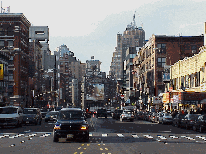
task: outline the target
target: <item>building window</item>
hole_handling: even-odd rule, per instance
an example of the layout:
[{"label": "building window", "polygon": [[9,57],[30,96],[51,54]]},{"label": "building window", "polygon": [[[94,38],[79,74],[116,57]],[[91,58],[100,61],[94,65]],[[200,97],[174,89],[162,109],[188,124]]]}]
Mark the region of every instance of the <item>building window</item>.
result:
[{"label": "building window", "polygon": [[8,46],[11,47],[9,46],[14,46],[14,45],[13,41],[8,41]]},{"label": "building window", "polygon": [[196,53],[197,51],[197,45],[191,45],[191,47],[192,53]]},{"label": "building window", "polygon": [[5,44],[4,45],[4,40],[0,40],[0,46],[4,46]]},{"label": "building window", "polygon": [[163,57],[159,58],[158,59],[157,66],[160,67],[164,67],[164,66],[166,63],[166,58],[161,58]]}]

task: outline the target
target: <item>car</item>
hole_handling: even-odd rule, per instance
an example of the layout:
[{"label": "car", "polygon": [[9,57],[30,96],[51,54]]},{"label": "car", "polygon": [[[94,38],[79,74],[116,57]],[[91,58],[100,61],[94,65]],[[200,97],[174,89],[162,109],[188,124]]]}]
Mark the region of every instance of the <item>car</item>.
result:
[{"label": "car", "polygon": [[194,124],[195,120],[197,120],[200,115],[201,114],[188,114],[183,118],[181,120],[180,127],[182,127],[188,129],[192,128]]},{"label": "car", "polygon": [[39,108],[24,108],[23,111],[23,124],[33,124],[37,125],[37,124],[41,125],[42,119],[42,117],[41,112]]},{"label": "car", "polygon": [[79,108],[64,108],[60,110],[58,116],[57,115],[57,120],[54,126],[53,133],[53,142],[58,142],[59,140],[59,138],[66,138],[66,140],[74,140],[79,139],[83,141],[88,142],[89,140],[89,125],[84,116],[84,115],[83,111]]},{"label": "car", "polygon": [[200,115],[197,120],[196,119],[193,126],[193,130],[195,131],[199,131],[201,133],[205,131],[206,129],[206,115]]},{"label": "car", "polygon": [[111,109],[107,109],[107,114],[111,116]]},{"label": "car", "polygon": [[123,110],[122,114],[120,116],[120,121],[124,122],[123,121],[125,120],[134,121],[134,113],[130,110]]},{"label": "car", "polygon": [[45,122],[51,121],[55,121],[59,112],[60,111],[51,111],[47,113],[45,117]]},{"label": "car", "polygon": [[42,118],[46,118],[45,117],[48,111],[46,110],[48,109],[43,108],[41,109],[40,109],[42,116]]},{"label": "car", "polygon": [[183,119],[184,118],[186,114],[181,114],[183,113],[179,114],[178,114],[174,117],[172,125],[178,127],[180,127],[181,123],[181,119]]},{"label": "car", "polygon": [[10,126],[21,127],[22,125],[23,115],[22,111],[23,112],[21,107],[13,106],[7,106],[3,107],[0,107],[0,124],[1,128],[2,128],[6,126]]},{"label": "car", "polygon": [[96,118],[100,117],[104,117],[107,118],[107,110],[102,108],[103,109],[98,109],[96,114]]},{"label": "car", "polygon": [[166,113],[161,114],[159,117],[159,123],[166,124],[172,124],[173,121],[172,116],[171,114],[166,112]]},{"label": "car", "polygon": [[123,110],[121,109],[116,109],[113,114],[112,118],[115,119],[120,119],[120,115],[122,114]]}]

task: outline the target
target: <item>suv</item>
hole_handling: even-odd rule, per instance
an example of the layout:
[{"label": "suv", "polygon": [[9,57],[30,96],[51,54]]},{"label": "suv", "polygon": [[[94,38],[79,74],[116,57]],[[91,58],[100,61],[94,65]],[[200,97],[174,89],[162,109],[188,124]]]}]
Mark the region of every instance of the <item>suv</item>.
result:
[{"label": "suv", "polygon": [[124,122],[122,121],[126,120],[134,121],[134,113],[130,110],[123,110],[123,112],[120,116],[120,121]]},{"label": "suv", "polygon": [[121,114],[122,114],[123,110],[121,109],[116,109],[113,114],[112,118],[115,119],[119,119]]},{"label": "suv", "polygon": [[39,108],[24,108],[23,111],[23,123],[26,124],[33,124],[37,125],[37,124],[41,125],[42,117],[41,112]]},{"label": "suv", "polygon": [[57,121],[55,124],[53,131],[53,142],[58,142],[59,140],[59,138],[65,138],[68,140],[75,139],[79,139],[79,138],[85,141],[86,142],[88,142],[89,138],[89,125],[85,118],[84,112],[79,108],[64,108],[60,110],[58,115],[57,117]]},{"label": "suv", "polygon": [[96,114],[96,118],[100,117],[104,117],[107,118],[107,110],[105,109],[98,109]]},{"label": "suv", "polygon": [[3,107],[0,107],[0,125],[3,129],[4,126],[12,126],[21,127],[22,125],[22,119],[23,119],[22,115],[22,111],[21,107],[11,106],[7,106]]}]

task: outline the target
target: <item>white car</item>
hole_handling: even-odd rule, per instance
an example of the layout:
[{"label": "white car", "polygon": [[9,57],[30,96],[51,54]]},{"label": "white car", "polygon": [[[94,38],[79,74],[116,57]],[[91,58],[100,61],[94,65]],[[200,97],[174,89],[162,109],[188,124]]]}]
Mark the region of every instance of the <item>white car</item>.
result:
[{"label": "white car", "polygon": [[133,121],[134,121],[134,113],[130,110],[123,110],[123,112],[120,116],[120,121],[128,120]]},{"label": "white car", "polygon": [[0,107],[0,125],[1,127],[8,126],[12,126],[21,127],[22,125],[23,116],[23,112],[21,108],[22,107],[10,106],[6,106],[4,107]]},{"label": "white car", "polygon": [[164,113],[160,115],[159,118],[159,123],[166,124],[167,123],[171,123],[172,125],[173,119],[170,113]]}]

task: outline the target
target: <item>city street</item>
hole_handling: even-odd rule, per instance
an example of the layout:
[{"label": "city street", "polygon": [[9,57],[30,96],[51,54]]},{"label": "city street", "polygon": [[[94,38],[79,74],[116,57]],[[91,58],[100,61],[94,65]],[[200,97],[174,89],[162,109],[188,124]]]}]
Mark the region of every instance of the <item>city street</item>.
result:
[{"label": "city street", "polygon": [[85,143],[80,141],[67,141],[64,139],[60,139],[59,143],[54,143],[52,136],[52,130],[54,122],[45,123],[43,118],[42,124],[36,126],[34,125],[22,126],[22,128],[15,128],[11,127],[0,129],[0,141],[1,149],[0,153],[69,153],[85,153],[92,154],[90,153],[110,154],[119,153],[123,154],[128,153],[134,154],[132,153],[205,153],[206,148],[204,144],[206,144],[206,134],[202,134],[189,130],[174,127],[170,125],[165,125],[153,123],[146,121],[136,120],[133,122],[121,122],[110,117],[106,118],[108,119],[102,118],[98,118],[98,120],[95,116],[87,119],[90,125],[90,137],[89,142]]}]

